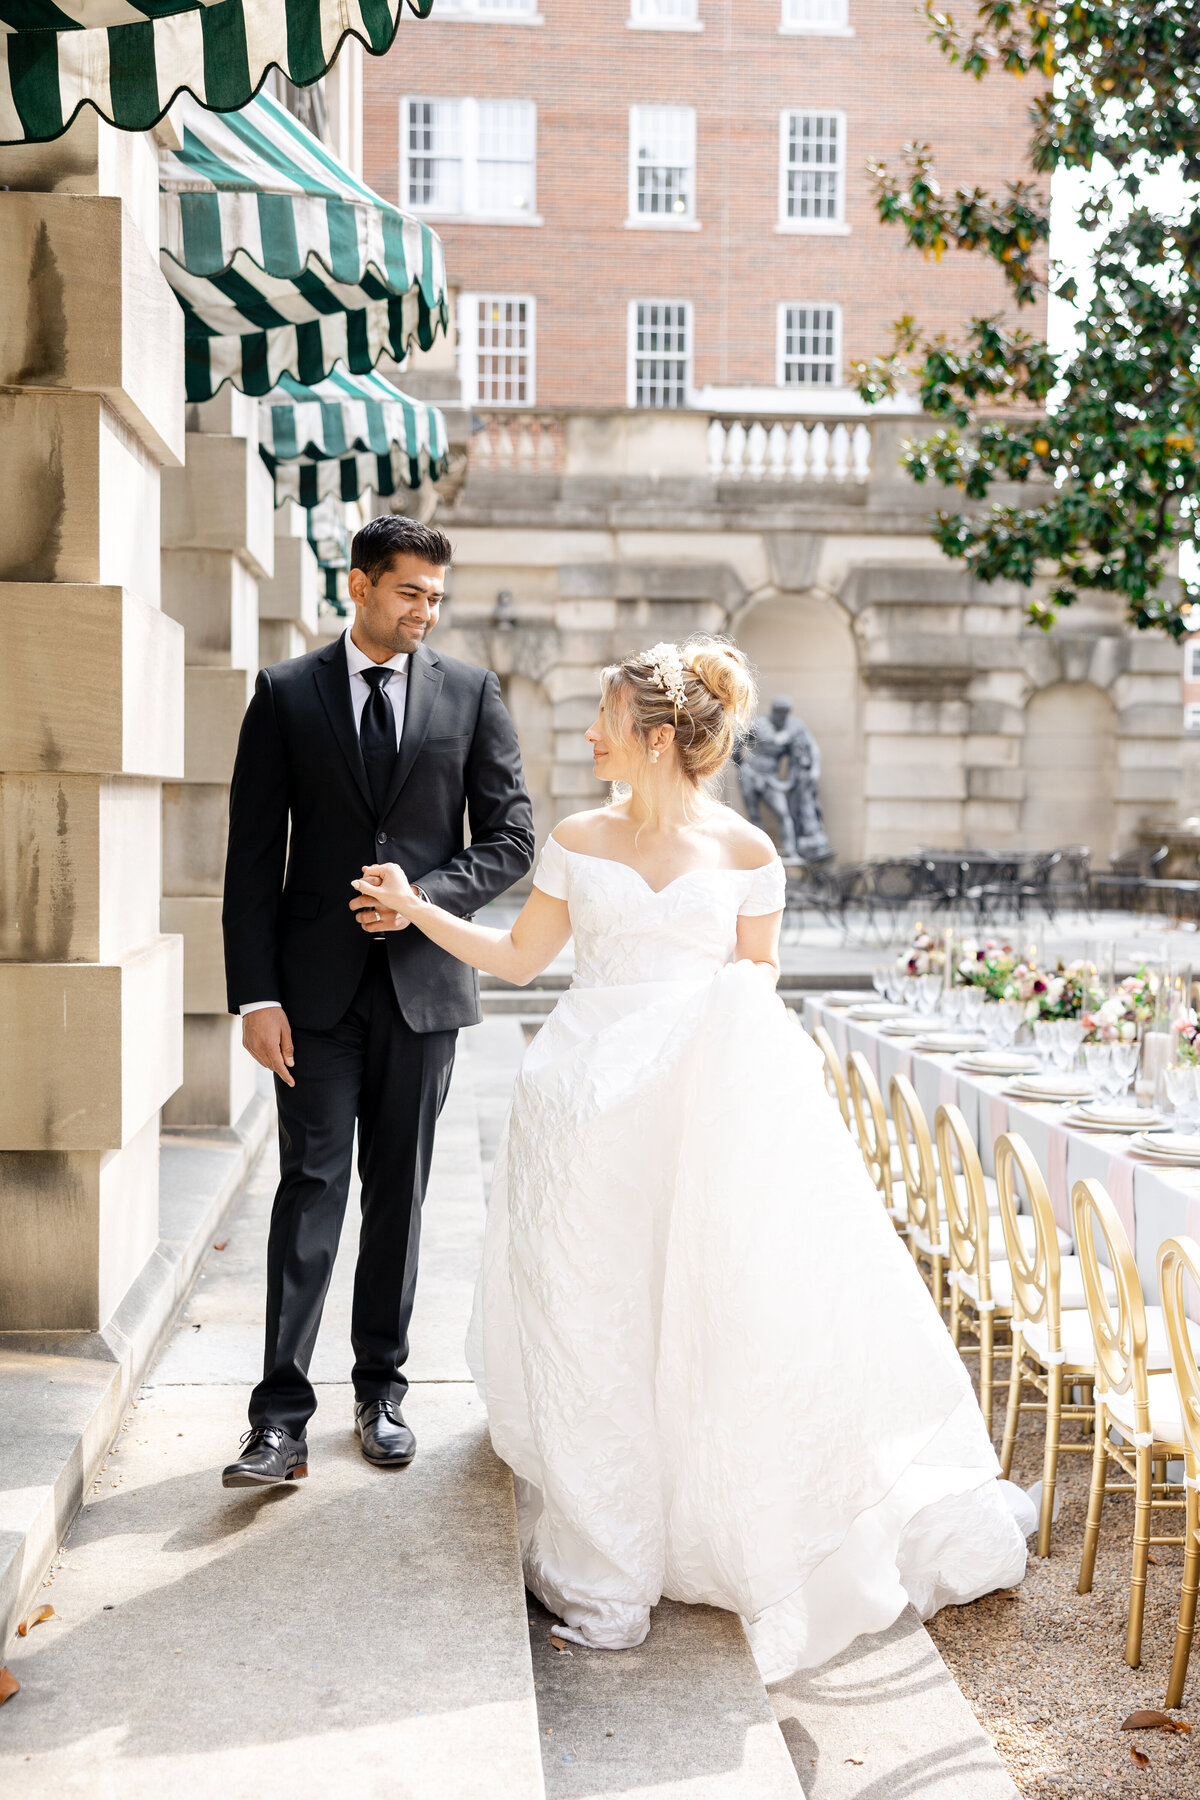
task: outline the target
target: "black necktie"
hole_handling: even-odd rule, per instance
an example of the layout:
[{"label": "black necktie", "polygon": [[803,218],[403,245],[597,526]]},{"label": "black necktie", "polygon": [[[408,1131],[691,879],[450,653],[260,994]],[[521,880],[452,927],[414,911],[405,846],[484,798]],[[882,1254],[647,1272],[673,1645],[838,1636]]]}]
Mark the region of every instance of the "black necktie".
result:
[{"label": "black necktie", "polygon": [[361,672],[371,690],[360,719],[360,746],[377,815],[382,812],[397,753],[395,718],[391,702],[385,690],[394,671],[386,667],[376,667]]}]

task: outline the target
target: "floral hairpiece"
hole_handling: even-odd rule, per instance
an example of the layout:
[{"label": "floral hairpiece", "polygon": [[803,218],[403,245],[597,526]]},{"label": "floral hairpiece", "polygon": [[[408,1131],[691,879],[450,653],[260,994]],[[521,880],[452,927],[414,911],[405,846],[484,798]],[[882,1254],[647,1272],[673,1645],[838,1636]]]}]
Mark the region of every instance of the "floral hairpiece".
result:
[{"label": "floral hairpiece", "polygon": [[677,711],[680,707],[686,710],[686,688],[687,674],[685,666],[677,646],[670,643],[662,642],[649,649],[640,660],[651,669],[651,677],[655,684],[672,702]]}]

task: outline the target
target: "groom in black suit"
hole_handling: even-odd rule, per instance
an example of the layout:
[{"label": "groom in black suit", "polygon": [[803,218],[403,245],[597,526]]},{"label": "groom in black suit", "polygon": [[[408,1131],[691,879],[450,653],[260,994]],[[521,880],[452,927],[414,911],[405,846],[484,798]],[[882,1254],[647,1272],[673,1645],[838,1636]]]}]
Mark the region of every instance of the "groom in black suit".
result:
[{"label": "groom in black suit", "polygon": [[356,1122],[362,1187],[362,1223],[352,1311],[356,1431],[369,1462],[396,1467],[411,1461],[416,1443],[401,1414],[422,1209],[436,1122],[449,1085],[457,1029],[480,1019],[477,975],[392,914],[383,933],[370,900],[352,900],[349,883],[373,862],[398,861],[433,902],[465,918],[502,893],[531,867],[535,839],[515,734],[494,673],[430,651],[425,642],[437,619],[452,548],[443,533],[400,516],[370,521],[353,539],[349,585],[356,618],[335,645],[261,671],[243,723],[232,781],[223,916],[229,1008],[242,1015],[244,1046],[276,1076],[281,1172],[268,1238],[265,1373],[250,1399],[250,1430],[222,1480],[232,1488],[307,1474],[306,1426],[317,1402],[307,1374],[333,1266],[348,1194]]}]

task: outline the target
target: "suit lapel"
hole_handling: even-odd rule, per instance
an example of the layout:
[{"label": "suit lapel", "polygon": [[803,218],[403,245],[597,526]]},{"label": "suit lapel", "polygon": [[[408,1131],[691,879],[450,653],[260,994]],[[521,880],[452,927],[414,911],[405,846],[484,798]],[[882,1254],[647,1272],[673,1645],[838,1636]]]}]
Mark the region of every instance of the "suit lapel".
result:
[{"label": "suit lapel", "polygon": [[371,815],[375,817],[375,808],[363,761],[350,697],[348,665],[346,659],[344,638],[340,637],[314,669],[314,679],[334,735]]},{"label": "suit lapel", "polygon": [[444,674],[435,656],[423,648],[413,651],[410,661],[404,719],[400,746],[389,784],[381,817],[385,819],[402,791],[429,730],[434,710],[443,682]]}]

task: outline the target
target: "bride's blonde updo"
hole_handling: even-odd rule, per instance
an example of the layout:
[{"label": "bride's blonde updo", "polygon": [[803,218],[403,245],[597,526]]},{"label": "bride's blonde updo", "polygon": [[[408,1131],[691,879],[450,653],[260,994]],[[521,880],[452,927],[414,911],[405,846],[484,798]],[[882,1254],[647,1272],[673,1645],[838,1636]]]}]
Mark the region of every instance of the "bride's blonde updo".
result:
[{"label": "bride's blonde updo", "polygon": [[746,657],[733,645],[713,637],[696,637],[679,646],[663,643],[607,667],[602,672],[602,705],[614,719],[623,707],[636,739],[645,753],[648,736],[659,725],[672,725],[682,775],[695,787],[717,775],[731,755],[738,738],[755,714],[756,688]]}]

